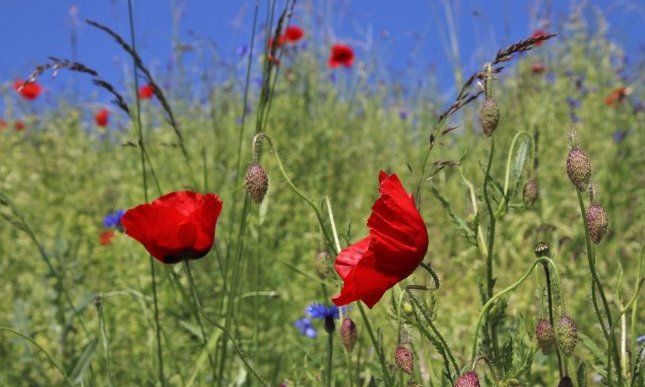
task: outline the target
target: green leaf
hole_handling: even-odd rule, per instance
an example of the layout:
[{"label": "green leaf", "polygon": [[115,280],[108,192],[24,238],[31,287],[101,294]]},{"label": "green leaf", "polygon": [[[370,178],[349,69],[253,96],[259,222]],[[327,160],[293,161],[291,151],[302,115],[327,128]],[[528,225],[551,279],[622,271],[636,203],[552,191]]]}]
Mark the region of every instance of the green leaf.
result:
[{"label": "green leaf", "polygon": [[511,336],[503,347],[501,355],[501,360],[500,358],[502,368],[506,374],[511,370],[513,364],[513,340]]},{"label": "green leaf", "polygon": [[82,384],[86,369],[87,370],[96,347],[99,339],[95,337],[87,343],[75,365],[71,373],[69,378],[75,383]]},{"label": "green leaf", "polygon": [[578,367],[577,369],[576,376],[578,384],[578,387],[586,387],[586,367],[584,362],[581,362]]}]

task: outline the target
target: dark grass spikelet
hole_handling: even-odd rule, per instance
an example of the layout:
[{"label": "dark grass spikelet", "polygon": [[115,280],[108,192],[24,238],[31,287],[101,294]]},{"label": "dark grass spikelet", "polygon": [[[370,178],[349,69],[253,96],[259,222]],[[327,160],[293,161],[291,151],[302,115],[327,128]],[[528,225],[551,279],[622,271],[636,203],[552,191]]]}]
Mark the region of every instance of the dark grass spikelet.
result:
[{"label": "dark grass spikelet", "polygon": [[560,379],[560,380],[557,387],[575,387],[571,378],[567,376],[565,376]]},{"label": "dark grass spikelet", "polygon": [[493,134],[499,123],[500,117],[500,110],[498,105],[493,98],[486,98],[482,104],[480,112],[479,119],[480,125],[486,137],[489,137]]},{"label": "dark grass spikelet", "polygon": [[536,340],[539,347],[545,355],[551,353],[554,347],[555,341],[555,336],[553,328],[550,323],[547,319],[539,319],[536,324],[535,333]]},{"label": "dark grass spikelet", "polygon": [[539,188],[538,183],[536,178],[531,178],[525,183],[523,190],[523,201],[525,205],[528,209],[532,208],[537,200],[539,193]]},{"label": "dark grass spikelet", "polygon": [[414,356],[412,351],[406,346],[401,345],[396,348],[395,353],[395,362],[398,367],[404,372],[410,374],[414,371]]},{"label": "dark grass spikelet", "polygon": [[573,352],[577,344],[578,339],[577,334],[577,326],[575,322],[571,318],[566,315],[562,315],[556,324],[555,333],[556,339],[559,347],[566,356],[570,356]]},{"label": "dark grass spikelet", "polygon": [[268,189],[268,177],[263,167],[254,161],[247,169],[245,177],[245,184],[248,195],[255,203],[260,204],[262,201]]},{"label": "dark grass spikelet", "polygon": [[603,240],[607,232],[609,222],[607,214],[604,208],[597,203],[593,203],[586,209],[586,220],[588,225],[590,237],[593,243],[598,244]]},{"label": "dark grass spikelet", "polygon": [[347,317],[343,319],[340,330],[341,340],[344,347],[348,352],[352,352],[354,348],[357,341],[357,329],[355,324],[351,318]]},{"label": "dark grass spikelet", "polygon": [[459,376],[455,382],[455,387],[480,387],[479,379],[477,373],[473,371],[469,371]]},{"label": "dark grass spikelet", "polygon": [[573,147],[568,154],[566,166],[567,170],[567,174],[570,180],[577,190],[582,191],[587,189],[591,176],[591,164],[589,159],[585,152],[581,148]]}]

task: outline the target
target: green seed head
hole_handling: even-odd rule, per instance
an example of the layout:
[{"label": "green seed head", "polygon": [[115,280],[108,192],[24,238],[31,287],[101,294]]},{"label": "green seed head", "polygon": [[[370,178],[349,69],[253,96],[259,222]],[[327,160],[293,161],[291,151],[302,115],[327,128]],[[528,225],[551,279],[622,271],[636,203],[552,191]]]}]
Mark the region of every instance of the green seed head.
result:
[{"label": "green seed head", "polygon": [[255,203],[260,204],[262,201],[268,189],[268,178],[265,170],[259,163],[254,162],[247,169],[245,177],[245,184],[248,195]]},{"label": "green seed head", "polygon": [[396,348],[395,355],[395,363],[402,371],[406,373],[411,374],[414,368],[414,359],[412,351],[406,346],[401,345]]},{"label": "green seed head", "polygon": [[539,319],[536,325],[535,334],[536,340],[540,349],[541,349],[544,354],[548,354],[552,351],[555,340],[554,331],[550,323],[547,319]]},{"label": "green seed head", "polygon": [[455,387],[480,387],[478,376],[474,371],[468,371],[456,379],[455,383]]},{"label": "green seed head", "polygon": [[535,178],[530,178],[526,183],[523,189],[523,201],[527,209],[528,208],[532,208],[537,200],[539,189],[537,181]]},{"label": "green seed head", "polygon": [[577,190],[584,191],[588,186],[591,176],[591,164],[589,159],[583,150],[574,146],[570,151],[567,158],[567,173],[570,180]]},{"label": "green seed head", "polygon": [[577,327],[574,321],[569,317],[564,314],[556,324],[555,333],[557,341],[559,347],[566,356],[570,356],[573,352],[576,346],[578,340],[577,333]]},{"label": "green seed head", "polygon": [[596,203],[592,203],[587,209],[586,214],[586,219],[588,224],[590,237],[595,244],[599,244],[605,236],[607,232],[608,226],[608,217],[606,212],[603,207]]},{"label": "green seed head", "polygon": [[343,345],[348,352],[352,352],[353,349],[357,341],[357,330],[355,324],[351,318],[343,318],[343,321],[340,330],[341,340]]},{"label": "green seed head", "polygon": [[495,100],[491,98],[486,98],[481,107],[479,119],[482,129],[486,137],[490,137],[493,133],[497,127],[499,122],[500,116],[500,110]]}]

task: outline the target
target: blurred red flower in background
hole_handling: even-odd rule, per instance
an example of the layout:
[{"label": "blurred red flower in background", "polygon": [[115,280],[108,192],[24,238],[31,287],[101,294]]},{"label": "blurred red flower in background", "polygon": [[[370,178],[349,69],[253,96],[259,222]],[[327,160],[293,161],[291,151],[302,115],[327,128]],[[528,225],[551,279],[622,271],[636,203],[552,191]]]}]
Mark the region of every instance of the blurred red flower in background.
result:
[{"label": "blurred red flower in background", "polygon": [[372,213],[367,223],[370,231],[368,236],[356,243],[342,250],[336,258],[334,265],[335,269],[344,282],[341,292],[332,299],[338,307],[361,299],[370,309],[378,302],[386,291],[411,274],[423,260],[428,247],[428,236],[424,221],[415,206],[413,198],[404,189],[396,173],[389,176],[382,170],[379,175],[380,184],[379,191],[380,195],[372,207]]},{"label": "blurred red flower in background", "polygon": [[1,119],[0,120],[0,131],[6,129],[7,127],[7,122],[5,120]]},{"label": "blurred red flower in background", "polygon": [[629,93],[629,90],[625,87],[619,87],[612,90],[607,96],[604,101],[604,104],[608,106],[615,106],[622,102]]},{"label": "blurred red flower in background", "polygon": [[25,83],[25,81],[21,80],[15,80],[13,84],[13,88],[26,100],[35,100],[42,92],[43,88],[38,84],[34,82],[29,83]]},{"label": "blurred red flower in background", "polygon": [[293,25],[288,27],[287,28],[283,35],[281,36],[280,43],[295,43],[302,39],[304,37],[304,33],[303,29],[298,26]]},{"label": "blurred red flower in background", "polygon": [[21,120],[18,120],[14,122],[14,126],[15,130],[19,131],[23,131],[26,127],[25,123]]},{"label": "blurred red flower in background", "polygon": [[197,259],[206,255],[210,250],[214,242],[217,221],[222,209],[222,202],[217,195],[211,193],[203,194],[190,191],[181,191],[167,194],[155,200],[149,204],[143,204],[128,210],[123,216],[121,221],[127,235],[140,242],[152,256],[164,263],[177,263],[185,259]]},{"label": "blurred red flower in background", "polygon": [[328,64],[330,68],[336,68],[340,66],[348,67],[352,67],[354,59],[354,52],[352,48],[346,45],[342,44],[336,44],[331,47],[331,52]]},{"label": "blurred red flower in background", "polygon": [[538,62],[531,64],[531,69],[532,73],[536,74],[540,74],[544,72],[546,69],[546,68],[542,63]]},{"label": "blurred red flower in background", "polygon": [[139,98],[145,100],[150,99],[154,96],[154,90],[152,86],[153,85],[147,84],[142,86],[139,89]]},{"label": "blurred red flower in background", "polygon": [[100,233],[99,237],[99,241],[102,246],[106,246],[109,245],[116,234],[115,234],[114,230],[105,230]]},{"label": "blurred red flower in background", "polygon": [[[531,38],[539,38],[547,35],[547,33],[543,30],[539,29],[539,30],[534,31],[531,36]],[[535,46],[540,46],[545,42],[543,41],[537,41],[535,44]]]},{"label": "blurred red flower in background", "polygon": [[96,125],[97,125],[101,127],[105,127],[108,125],[109,119],[109,114],[110,114],[109,110],[105,109],[100,109],[99,111],[95,113],[95,117],[94,115]]}]

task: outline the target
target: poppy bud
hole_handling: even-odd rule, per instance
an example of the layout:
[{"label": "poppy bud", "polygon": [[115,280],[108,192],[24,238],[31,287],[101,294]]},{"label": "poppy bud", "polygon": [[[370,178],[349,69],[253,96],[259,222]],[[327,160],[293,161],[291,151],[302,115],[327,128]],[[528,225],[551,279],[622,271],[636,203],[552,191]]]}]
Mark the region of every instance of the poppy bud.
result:
[{"label": "poppy bud", "polygon": [[255,203],[260,204],[262,201],[268,189],[268,179],[265,169],[259,164],[255,162],[248,167],[246,172],[245,181],[246,189],[249,196]]},{"label": "poppy bud", "polygon": [[455,387],[480,387],[479,379],[477,373],[473,371],[468,371],[456,379],[455,383]]},{"label": "poppy bud", "polygon": [[323,251],[316,255],[314,263],[315,268],[316,272],[320,279],[325,279],[329,277],[330,267],[328,253]]},{"label": "poppy bud", "polygon": [[523,200],[526,208],[532,208],[534,205],[537,199],[539,191],[537,180],[534,178],[530,178],[526,183],[523,189]]},{"label": "poppy bud", "polygon": [[582,191],[586,189],[589,183],[591,176],[591,164],[589,159],[582,149],[575,147],[570,150],[567,159],[567,173],[570,180],[579,191]]},{"label": "poppy bud", "polygon": [[410,349],[405,346],[400,345],[396,348],[395,355],[395,363],[402,371],[406,373],[411,374],[414,368],[414,360],[413,353]]},{"label": "poppy bud", "polygon": [[357,330],[355,324],[351,318],[346,317],[343,320],[340,330],[341,340],[343,345],[348,352],[352,352],[353,349],[357,341]]},{"label": "poppy bud", "polygon": [[537,258],[548,256],[550,256],[550,246],[548,243],[544,242],[539,242],[535,245],[534,250],[534,252]]},{"label": "poppy bud", "polygon": [[479,120],[482,128],[486,137],[490,137],[493,133],[497,127],[499,122],[500,116],[500,110],[495,100],[491,98],[487,98],[483,103],[480,112]]},{"label": "poppy bud", "polygon": [[596,244],[600,243],[606,234],[608,226],[608,218],[606,212],[603,207],[596,203],[592,203],[587,209],[586,214],[586,218],[589,230],[591,240]]},{"label": "poppy bud", "polygon": [[402,304],[402,310],[405,315],[410,316],[412,315],[414,311],[413,307],[411,303],[407,301],[404,301]]},{"label": "poppy bud", "polygon": [[556,324],[555,333],[559,347],[564,354],[568,356],[572,354],[574,350],[578,340],[577,333],[577,327],[574,321],[569,317],[564,314]]},{"label": "poppy bud", "polygon": [[332,315],[326,315],[324,318],[324,327],[325,331],[329,334],[333,334],[333,333],[335,329],[335,325],[334,316]]},{"label": "poppy bud", "polygon": [[547,319],[539,319],[536,325],[535,332],[535,336],[539,347],[545,355],[550,353],[553,347],[555,337],[553,329],[550,323]]},{"label": "poppy bud", "polygon": [[557,387],[574,387],[572,380],[572,379],[567,376],[565,376],[560,379],[560,380]]}]

